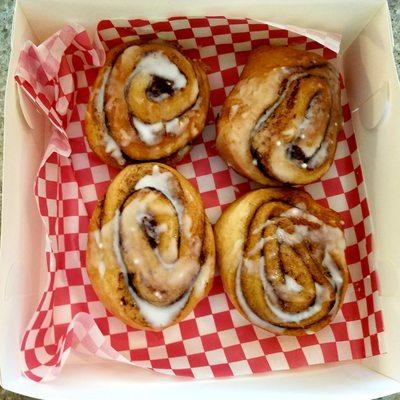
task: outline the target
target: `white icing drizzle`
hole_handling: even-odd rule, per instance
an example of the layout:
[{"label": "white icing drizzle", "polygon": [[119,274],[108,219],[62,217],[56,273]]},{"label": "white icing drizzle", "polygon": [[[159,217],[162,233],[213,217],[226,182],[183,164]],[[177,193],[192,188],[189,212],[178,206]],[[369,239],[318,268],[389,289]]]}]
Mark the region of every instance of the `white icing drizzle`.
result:
[{"label": "white icing drizzle", "polygon": [[192,288],[185,293],[179,300],[168,306],[159,307],[152,304],[143,299],[137,295],[133,288],[129,286],[129,291],[140,311],[145,320],[153,327],[159,329],[164,327],[170,324],[176,317],[181,311],[187,302],[191,292]]},{"label": "white icing drizzle", "polygon": [[[180,299],[173,303],[167,306],[157,306],[141,298],[129,284],[128,272],[121,253],[120,240],[120,220],[131,206],[133,201],[124,210],[122,215],[118,209],[113,218],[109,223],[104,225],[100,231],[94,231],[93,234],[98,247],[103,249],[102,236],[102,232],[112,230],[112,249],[117,263],[129,292],[143,317],[153,328],[159,329],[168,326],[179,314],[186,304],[193,290],[197,295],[202,293],[208,281],[209,271],[208,259],[202,267],[196,279]],[[170,180],[173,176],[169,171],[161,172],[159,166],[155,165],[151,175],[146,175],[139,180],[135,186],[135,190],[139,190],[143,188],[150,187],[162,192],[172,203],[177,213],[180,224],[184,221],[183,230],[190,233],[192,222],[190,217],[183,214],[183,205],[174,192]],[[146,211],[146,203],[139,209],[136,217],[137,223],[142,223],[143,219],[149,214]],[[165,263],[156,248],[154,252],[157,257],[160,264],[167,269],[175,267],[179,261],[169,264]],[[201,251],[201,243],[197,238],[193,238],[194,253]],[[167,224],[160,224],[155,229],[157,235],[168,230]],[[100,275],[103,277],[105,272],[105,265],[101,261],[98,266]],[[161,298],[162,294],[157,291],[153,293],[156,297]],[[134,259],[133,263],[139,262],[139,260]],[[182,272],[178,278],[184,276]]]},{"label": "white icing drizzle", "polygon": [[333,286],[339,291],[342,286],[343,282],[343,278],[329,252],[326,252],[322,263],[328,270],[330,274],[330,278],[329,276],[328,279],[332,285]]},{"label": "white icing drizzle", "polygon": [[254,234],[256,234],[262,231],[268,226],[274,223],[273,221],[269,220],[266,221],[262,224],[256,228],[251,232]]},{"label": "white icing drizzle", "polygon": [[322,221],[313,215],[307,212],[305,212],[306,207],[305,203],[300,203],[295,207],[293,207],[287,210],[280,214],[282,216],[280,217],[295,218],[301,218],[309,221],[316,224],[322,225],[323,223]]},{"label": "white icing drizzle", "polygon": [[229,118],[233,118],[236,115],[239,108],[239,105],[235,104],[231,106],[229,113]]},{"label": "white icing drizzle", "polygon": [[164,126],[162,122],[158,122],[153,124],[148,124],[144,123],[139,119],[133,116],[132,121],[134,126],[137,131],[141,141],[149,145],[154,145],[160,143],[162,139],[162,134],[164,130]]},{"label": "white icing drizzle", "polygon": [[178,219],[180,226],[182,226],[184,206],[181,201],[181,200],[177,198],[175,193],[171,184],[171,179],[174,176],[168,171],[164,172],[160,172],[160,169],[158,165],[154,165],[152,170],[152,174],[143,176],[135,185],[135,190],[142,189],[148,187],[153,188],[164,194],[169,200],[173,205],[177,213]]},{"label": "white icing drizzle", "polygon": [[[113,236],[113,249],[117,263],[122,273],[126,285],[130,293],[138,307],[144,319],[154,328],[162,328],[171,323],[180,312],[187,302],[193,287],[190,287],[186,293],[177,301],[170,305],[166,306],[156,306],[148,302],[140,297],[129,284],[127,268],[123,260],[119,243],[119,230],[120,212],[117,210],[114,217],[110,223],[112,224]],[[106,228],[108,224],[102,228],[102,230]]]},{"label": "white icing drizzle", "polygon": [[186,127],[188,123],[188,119],[184,118],[175,118],[165,123],[165,129],[166,133],[174,135],[178,135],[182,133],[182,132]]},{"label": "white icing drizzle", "polygon": [[[312,126],[314,121],[318,116],[320,109],[317,105],[317,99],[313,98],[311,101],[305,116],[301,121],[299,120],[294,121],[294,126],[283,131],[282,130],[282,135],[287,137],[289,141],[298,138],[303,140],[307,137],[305,133]],[[328,141],[325,139],[320,143],[316,143],[308,147],[304,142],[299,146],[304,154],[310,160],[297,164],[303,169],[314,169],[324,163],[327,157],[327,152],[329,145]],[[307,75],[307,72],[294,75],[288,79],[285,89],[274,104],[263,113],[256,123],[253,131],[256,132],[262,127],[283,101],[292,82]],[[285,67],[280,68],[284,73],[288,73],[292,72],[292,69]],[[279,146],[283,143],[279,140],[275,143]],[[336,122],[334,126],[338,126]]]},{"label": "white icing drizzle", "polygon": [[[293,207],[284,212],[279,216],[288,218],[295,217],[305,219],[319,226],[316,230],[306,225],[294,225],[294,233],[289,233],[277,226],[275,235],[261,238],[247,255],[251,257],[260,252],[267,241],[277,238],[279,242],[293,246],[307,239],[313,242],[318,243],[326,250],[322,264],[331,275],[326,277],[334,289],[336,294],[335,303],[329,314],[332,315],[336,313],[339,302],[339,296],[343,283],[343,278],[340,270],[332,257],[331,251],[345,251],[345,242],[343,233],[340,229],[326,224],[316,217],[299,208]],[[328,288],[315,283],[316,295],[314,303],[305,310],[295,313],[286,312],[279,307],[279,300],[273,287],[266,277],[265,266],[266,260],[261,253],[257,266],[253,260],[246,258],[240,261],[237,271],[235,286],[237,296],[239,303],[251,322],[270,330],[282,329],[259,318],[249,307],[241,289],[240,278],[242,266],[246,268],[246,273],[257,273],[260,277],[264,290],[266,303],[269,308],[281,321],[298,323],[311,317],[320,311],[324,302],[329,301],[330,297],[330,292]],[[280,285],[278,289],[287,295],[303,292],[304,288],[293,278],[289,274],[284,274],[285,283]],[[252,231],[253,234],[259,233],[267,226],[275,222],[268,220]],[[306,209],[305,203],[300,203],[299,207]]]},{"label": "white icing drizzle", "polygon": [[166,123],[165,125],[165,129],[167,133],[178,134],[179,132],[180,125],[179,118],[174,118]]},{"label": "white icing drizzle", "polygon": [[293,313],[287,312],[283,310],[275,304],[278,304],[278,299],[274,290],[265,275],[264,262],[263,258],[260,258],[259,269],[259,275],[261,279],[263,286],[265,294],[265,299],[266,303],[271,310],[278,318],[284,322],[291,322],[298,323],[313,316],[321,310],[322,306],[325,301],[329,300],[329,291],[325,288],[317,283],[315,283],[316,295],[314,303],[309,307],[305,310],[297,313]]},{"label": "white icing drizzle", "polygon": [[119,165],[125,165],[126,161],[123,156],[123,155],[119,146],[115,141],[110,134],[106,123],[104,109],[105,91],[105,87],[110,75],[111,71],[111,66],[104,72],[103,80],[100,86],[96,97],[95,98],[95,107],[97,112],[101,117],[102,128],[103,138],[103,143],[105,150],[105,152],[109,154],[116,160]]},{"label": "white icing drizzle", "polygon": [[120,134],[122,138],[121,141],[121,145],[125,147],[129,145],[132,141],[132,138],[128,136],[128,134],[124,129],[120,129]]},{"label": "white icing drizzle", "polygon": [[306,236],[308,232],[308,226],[302,225],[295,225],[294,228],[294,233],[289,233],[287,232],[283,229],[278,227],[276,231],[276,235],[278,239],[279,243],[285,243],[291,246],[301,243]]},{"label": "white icing drizzle", "polygon": [[301,242],[306,238],[313,242],[321,244],[325,250],[324,257],[322,264],[328,271],[331,277],[327,276],[328,280],[334,288],[336,293],[336,297],[335,304],[330,313],[333,314],[338,306],[339,302],[339,296],[343,283],[343,277],[335,262],[332,258],[331,253],[336,250],[342,252],[344,251],[346,246],[344,236],[341,229],[326,224],[314,216],[296,208],[291,208],[280,215],[289,217],[292,216],[300,216],[320,225],[319,229],[310,229],[307,225],[306,228],[308,229],[300,228],[301,225],[295,225],[295,231],[292,235],[285,232],[281,235],[281,240],[290,245],[296,244]]},{"label": "white icing drizzle", "polygon": [[326,249],[326,252],[330,252],[337,249],[343,252],[346,246],[343,233],[341,229],[336,227],[333,227],[324,223],[314,216],[303,212],[304,211],[294,208],[293,207],[280,215],[285,217],[298,216],[314,223],[319,223],[320,227],[317,229],[311,229],[306,225],[294,225],[294,233],[289,233],[278,227],[277,232],[278,239],[281,243],[284,242],[290,245],[298,244],[306,238],[314,242],[319,243]]},{"label": "white icing drizzle", "polygon": [[208,259],[205,264],[202,267],[197,279],[196,280],[194,287],[195,294],[198,296],[204,293],[205,288],[209,280],[209,272]]},{"label": "white icing drizzle", "polygon": [[167,224],[163,223],[163,224],[158,225],[155,227],[155,231],[157,235],[161,235],[159,234],[163,233],[167,231]]},{"label": "white icing drizzle", "polygon": [[190,216],[189,215],[185,215],[183,219],[183,234],[188,234],[189,236],[192,225],[192,220]]},{"label": "white icing drizzle", "polygon": [[103,140],[104,138],[104,144],[106,153],[108,153],[117,161],[119,165],[124,165],[126,161],[123,157],[121,150],[119,146],[112,137],[108,134],[105,134]]},{"label": "white icing drizzle", "polygon": [[243,240],[237,239],[239,240],[236,240],[233,246],[233,253],[235,253],[239,251],[241,251],[241,247],[243,246]]},{"label": "white icing drizzle", "polygon": [[192,106],[191,111],[195,111],[199,110],[202,102],[202,100],[201,96],[198,96],[198,97],[194,105]]},{"label": "white icing drizzle", "polygon": [[104,246],[102,242],[100,232],[99,230],[95,230],[93,233],[93,236],[95,240],[96,244],[99,249],[103,249]]},{"label": "white icing drizzle", "polygon": [[[309,146],[304,142],[299,146],[304,154],[310,160],[306,163],[301,163],[300,166],[304,169],[309,168],[313,169],[321,165],[325,161],[327,156],[328,142],[326,138],[320,143],[317,142],[310,145]],[[321,112],[321,108],[318,105],[318,101],[317,96],[312,99],[310,103],[306,114],[300,124],[297,124],[296,137],[304,140],[306,137],[306,133],[312,126],[314,122],[318,117]]]},{"label": "white icing drizzle", "polygon": [[160,291],[157,290],[152,293],[159,299],[162,299],[162,295]]},{"label": "white icing drizzle", "polygon": [[[296,128],[296,133],[297,133],[296,137],[300,137],[301,139],[305,139],[307,131],[313,126],[314,122],[319,116],[321,112],[321,108],[318,105],[318,96],[315,96],[311,101],[308,108],[305,116],[301,121],[297,120],[295,124]],[[307,157],[311,157],[315,153],[317,149],[321,144],[317,142],[312,144],[313,145],[309,146],[305,143],[301,143],[300,147],[305,155]]]},{"label": "white icing drizzle", "polygon": [[289,139],[291,139],[294,135],[296,131],[297,130],[293,127],[290,128],[285,130],[281,132],[283,136],[285,136]]},{"label": "white icing drizzle", "polygon": [[248,256],[251,257],[259,253],[264,247],[265,243],[274,239],[274,237],[270,236],[268,237],[262,237],[254,246],[248,253]]},{"label": "white icing drizzle", "polygon": [[99,272],[101,277],[103,278],[105,273],[105,265],[103,261],[100,261],[98,265]]},{"label": "white icing drizzle", "polygon": [[284,328],[278,326],[270,323],[264,320],[257,315],[253,311],[248,304],[243,294],[241,286],[241,274],[242,264],[244,260],[239,260],[238,267],[236,272],[235,283],[235,290],[238,301],[240,306],[247,317],[253,324],[257,325],[262,328],[276,333],[280,333],[284,331]]},{"label": "white icing drizzle", "polygon": [[111,73],[111,67],[108,67],[104,73],[102,82],[101,83],[94,101],[96,110],[99,113],[103,114],[104,103],[105,99],[105,87]]},{"label": "white icing drizzle", "polygon": [[[185,75],[181,73],[177,66],[173,63],[161,52],[156,51],[147,53],[139,62],[126,81],[124,91],[126,92],[134,76],[143,73],[154,75],[172,82],[174,90],[179,90],[185,87],[187,83]],[[146,144],[151,146],[160,143],[164,134],[178,135],[183,132],[188,123],[187,119],[177,117],[169,121],[164,122],[160,121],[152,124],[148,124],[133,116],[132,123],[138,134],[141,141]],[[102,120],[103,142],[106,153],[110,154],[120,165],[125,165],[126,161],[120,147],[112,137],[107,126],[104,112],[105,88],[108,80],[111,73],[112,67],[109,67],[105,72],[95,100],[95,106],[96,110],[101,116]],[[121,144],[126,147],[131,143],[132,139],[123,130]],[[199,95],[196,101],[189,111],[195,111],[199,109],[202,101]],[[170,96],[168,93],[163,93],[158,96],[151,99],[155,101],[160,102]],[[105,107],[111,107],[112,103],[110,101]]]},{"label": "white icing drizzle", "polygon": [[[165,133],[172,135],[180,135],[184,131],[187,126],[189,121],[188,118],[182,117],[177,117],[165,122],[157,122],[152,124],[148,124],[133,116],[132,122],[142,142],[143,142],[149,145],[155,145],[161,142],[162,138]],[[201,102],[200,95],[197,100],[193,106],[188,111],[194,111],[199,109]],[[196,129],[193,135],[197,133]]]},{"label": "white icing drizzle", "polygon": [[[261,116],[256,123],[254,128],[254,132],[258,131],[265,123],[275,111],[277,109],[284,99],[289,89],[290,84],[294,81],[303,77],[307,75],[306,73],[300,73],[292,76],[288,79],[285,89],[273,105],[266,109],[264,113]],[[284,72],[290,72],[290,69],[283,69]]]},{"label": "white icing drizzle", "polygon": [[119,228],[120,212],[121,211],[117,210],[111,222],[112,223],[113,243],[113,249],[116,259],[118,266],[119,266],[122,273],[127,286],[129,286],[128,282],[128,273],[124,262],[122,256],[119,244]]},{"label": "white icing drizzle", "polygon": [[141,73],[146,73],[150,75],[154,75],[166,80],[172,81],[174,90],[179,90],[185,87],[187,83],[187,80],[184,74],[182,74],[176,65],[169,60],[169,58],[159,51],[154,51],[148,53],[141,58],[134,71],[134,75]]},{"label": "white icing drizzle", "polygon": [[304,290],[303,286],[299,285],[296,280],[291,277],[290,275],[286,274],[285,275],[285,284],[281,285],[280,288],[281,290],[290,292],[299,293],[303,290]]},{"label": "white icing drizzle", "polygon": [[[149,214],[147,214],[146,209],[146,204],[140,203],[143,204],[142,211],[140,208],[136,216],[136,220],[139,225],[143,224],[143,220],[146,218],[150,218]],[[172,269],[175,265],[175,263],[168,263],[164,261],[159,252],[157,247],[154,251],[157,258],[159,265],[166,269]],[[167,231],[167,224],[157,225],[154,229],[155,237],[152,239],[158,240],[160,234]],[[178,251],[176,247],[176,242],[171,241],[168,248],[167,252],[172,258],[177,258],[177,253]],[[127,209],[135,202],[131,202],[126,208]],[[135,263],[140,261],[135,259],[134,262]],[[131,229],[134,230],[133,226]]]},{"label": "white icing drizzle", "polygon": [[[134,188],[137,190],[147,187],[153,188],[164,194],[169,200],[172,203],[178,218],[179,224],[182,230],[183,235],[190,235],[192,223],[191,217],[184,212],[184,207],[180,199],[177,198],[170,181],[173,176],[169,171],[161,172],[159,166],[155,165],[153,168],[151,175],[146,175],[139,180]],[[158,248],[154,248],[154,253],[158,261],[159,265],[166,269],[173,269],[178,264],[182,262],[178,258],[176,262],[170,263],[166,262],[160,254]],[[143,218],[148,215],[146,203],[142,201],[140,205],[139,213],[136,215],[136,219],[139,224],[142,223]],[[191,239],[191,243],[194,253],[199,253],[201,250],[201,242],[198,237],[193,236]],[[133,202],[125,208],[124,212],[128,212],[129,209]],[[168,252],[169,254],[173,254],[173,249],[171,248]],[[158,236],[159,232],[156,227],[156,233]],[[190,261],[186,261],[188,268]],[[166,229],[166,225],[162,229],[160,230]],[[177,258],[176,254],[173,258]],[[171,247],[173,244],[171,241]]]},{"label": "white icing drizzle", "polygon": [[[299,202],[295,204],[296,207],[301,210],[305,211],[307,208],[305,203],[303,202]],[[307,214],[309,215],[313,217],[311,214]]]},{"label": "white icing drizzle", "polygon": [[308,162],[308,167],[313,168],[315,168],[319,166],[326,160],[328,147],[329,145],[327,141],[324,141],[314,155]]},{"label": "white icing drizzle", "polygon": [[[172,82],[173,84],[172,88],[176,91],[182,89],[186,86],[187,82],[185,75],[181,73],[177,66],[169,60],[169,58],[159,51],[153,51],[144,55],[126,80],[124,87],[124,92],[126,93],[134,77],[139,74],[144,74],[161,78]],[[161,93],[161,94],[150,99],[156,102],[160,102],[171,96],[167,93]]]}]

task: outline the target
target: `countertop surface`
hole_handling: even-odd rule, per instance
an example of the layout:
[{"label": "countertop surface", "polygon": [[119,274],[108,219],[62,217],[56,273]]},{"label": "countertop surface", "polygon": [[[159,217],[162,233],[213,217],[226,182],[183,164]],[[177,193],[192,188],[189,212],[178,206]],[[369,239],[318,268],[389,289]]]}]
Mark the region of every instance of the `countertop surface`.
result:
[{"label": "countertop surface", "polygon": [[[3,131],[3,115],[4,95],[8,64],[10,48],[9,42],[13,11],[15,0],[0,0],[0,133],[1,137],[0,144],[0,161],[2,165]],[[400,0],[388,0],[391,15],[395,46],[394,51],[395,58],[397,65],[398,73],[400,74]],[[5,399],[9,400],[14,399],[28,399],[28,397],[23,396],[6,391],[0,387],[0,400]],[[400,394],[390,396],[383,398],[386,400],[400,400]],[[360,6],[363,4],[360,1]]]}]

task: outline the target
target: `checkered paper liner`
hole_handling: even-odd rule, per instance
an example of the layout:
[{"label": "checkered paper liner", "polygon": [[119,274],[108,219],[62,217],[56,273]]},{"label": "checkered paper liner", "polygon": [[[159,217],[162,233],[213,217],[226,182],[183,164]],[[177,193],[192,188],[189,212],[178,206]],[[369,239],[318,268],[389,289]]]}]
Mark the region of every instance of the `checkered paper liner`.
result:
[{"label": "checkered paper liner", "polygon": [[276,336],[252,325],[235,310],[223,290],[221,280],[218,275],[209,296],[201,302],[185,320],[160,332],[149,332],[130,328],[108,313],[94,293],[85,269],[85,253],[89,218],[99,198],[103,196],[112,178],[117,172],[101,162],[89,147],[83,133],[85,112],[91,86],[104,59],[106,50],[134,37],[146,40],[160,39],[178,42],[188,56],[202,60],[208,67],[208,77],[211,87],[211,103],[207,126],[190,153],[176,168],[200,191],[209,218],[213,224],[227,205],[254,187],[253,183],[235,173],[218,155],[215,148],[215,119],[227,95],[237,81],[251,49],[263,44],[286,45],[318,53],[334,61],[339,45],[339,36],[296,28],[291,31],[256,21],[218,17],[196,18],[178,17],[159,22],[140,20],[101,21],[97,28],[98,35],[92,41],[82,27],[75,25],[65,27],[38,46],[28,42],[21,53],[16,79],[30,98],[49,118],[52,134],[35,182],[37,204],[48,234],[47,262],[49,282],[23,337],[21,345],[22,372],[29,378],[38,381],[51,379],[58,374],[71,349],[129,363],[163,373],[201,378],[242,375],[366,357],[381,353],[383,327],[378,295],[377,278],[372,261],[370,218],[349,107],[343,83],[341,93],[345,129],[340,133],[335,161],[328,173],[318,182],[306,186],[306,190],[323,205],[337,210],[345,222],[347,245],[346,254],[351,280],[344,304],[334,321],[320,332],[302,337]]}]

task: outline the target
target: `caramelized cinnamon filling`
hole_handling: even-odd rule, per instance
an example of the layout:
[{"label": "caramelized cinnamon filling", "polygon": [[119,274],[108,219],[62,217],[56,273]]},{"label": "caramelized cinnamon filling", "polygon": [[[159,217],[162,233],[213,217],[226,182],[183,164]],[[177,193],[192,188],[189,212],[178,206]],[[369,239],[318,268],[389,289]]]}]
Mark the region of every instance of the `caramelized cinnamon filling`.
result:
[{"label": "caramelized cinnamon filling", "polygon": [[292,144],[294,145],[289,146],[287,150],[287,151],[289,158],[300,161],[301,162],[307,162],[309,158],[305,156],[304,152],[302,150],[299,146]]},{"label": "caramelized cinnamon filling", "polygon": [[148,88],[147,87],[146,93],[147,97],[151,100],[155,99],[164,94],[171,96],[175,91],[173,87],[173,82],[170,80],[165,79],[157,76],[153,76],[152,81]]},{"label": "caramelized cinnamon filling", "polygon": [[142,220],[143,227],[147,237],[147,239],[150,245],[153,249],[157,247],[158,241],[158,235],[156,231],[156,223],[154,219],[149,216],[144,216]]}]

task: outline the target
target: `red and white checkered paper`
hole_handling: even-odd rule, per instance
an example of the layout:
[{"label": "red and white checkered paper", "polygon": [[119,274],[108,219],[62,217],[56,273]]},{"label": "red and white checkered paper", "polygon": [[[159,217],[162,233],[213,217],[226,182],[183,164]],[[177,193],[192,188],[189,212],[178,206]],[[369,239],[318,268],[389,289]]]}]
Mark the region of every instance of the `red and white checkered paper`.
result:
[{"label": "red and white checkered paper", "polygon": [[16,80],[51,121],[52,136],[39,171],[35,186],[38,207],[48,233],[47,260],[49,283],[23,337],[21,345],[23,374],[36,381],[51,379],[58,374],[71,349],[130,363],[164,373],[201,378],[240,375],[367,357],[381,353],[383,327],[378,295],[377,278],[372,261],[370,218],[346,93],[342,83],[344,130],[340,133],[335,161],[328,173],[319,181],[306,187],[307,191],[322,204],[338,211],[345,222],[347,245],[346,254],[351,280],[344,304],[333,323],[318,333],[301,337],[277,336],[253,326],[237,312],[227,298],[218,275],[210,293],[183,322],[157,333],[129,328],[105,310],[93,291],[85,269],[85,253],[89,218],[99,198],[103,196],[111,179],[117,172],[101,162],[89,147],[83,133],[86,103],[99,66],[104,62],[104,51],[131,38],[172,40],[179,43],[189,57],[202,59],[209,68],[208,77],[211,87],[211,106],[208,118],[208,125],[190,153],[176,168],[200,191],[209,219],[214,222],[226,206],[249,190],[253,184],[230,169],[218,155],[215,148],[215,119],[225,98],[237,81],[251,49],[263,44],[287,45],[316,52],[329,59],[334,59],[339,45],[338,36],[296,29],[297,33],[255,21],[220,17],[194,18],[179,17],[160,22],[151,22],[146,20],[102,21],[98,24],[98,36],[92,42],[84,28],[75,25],[66,27],[37,47],[28,42],[21,54]]}]

